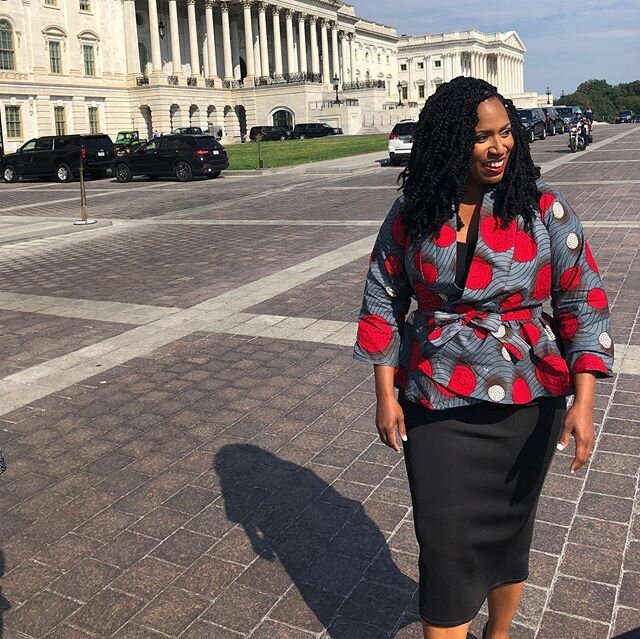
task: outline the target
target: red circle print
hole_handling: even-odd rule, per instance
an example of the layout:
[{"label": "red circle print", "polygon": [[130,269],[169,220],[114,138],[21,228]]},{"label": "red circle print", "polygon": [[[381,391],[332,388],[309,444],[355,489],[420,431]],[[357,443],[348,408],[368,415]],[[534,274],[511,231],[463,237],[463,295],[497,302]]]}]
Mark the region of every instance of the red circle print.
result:
[{"label": "red circle print", "polygon": [[483,219],[480,225],[480,233],[485,244],[494,252],[503,252],[508,250],[514,245],[516,224],[512,219],[507,226],[503,227],[501,221],[492,217],[488,217]]},{"label": "red circle print", "polygon": [[522,361],[523,357],[522,353],[514,345],[506,343],[504,347],[509,354],[518,361]]},{"label": "red circle print", "polygon": [[581,280],[582,271],[581,266],[577,265],[564,271],[560,279],[560,284],[561,288],[567,291],[575,289],[579,285]]},{"label": "red circle print", "polygon": [[531,392],[527,383],[524,378],[519,377],[514,380],[512,387],[512,396],[514,404],[526,404],[532,401],[532,396]]},{"label": "red circle print", "polygon": [[473,290],[478,290],[485,289],[491,282],[493,275],[491,266],[484,260],[476,256],[473,259],[468,274],[466,284],[467,287]]},{"label": "red circle print", "polygon": [[426,375],[427,377],[431,377],[433,372],[432,366],[429,360],[425,359],[423,360],[422,360],[418,367],[420,371]]},{"label": "red circle print", "polygon": [[562,357],[554,355],[547,355],[536,363],[536,376],[541,385],[549,392],[555,395],[561,396],[567,393],[571,386],[571,377],[566,362]]},{"label": "red circle print", "polygon": [[608,301],[607,296],[604,290],[600,288],[594,288],[588,292],[587,296],[587,300],[588,304],[594,308],[599,309],[605,309],[608,305]]},{"label": "red circle print", "polygon": [[474,328],[474,332],[477,338],[483,340],[487,338],[488,334],[484,329],[478,328]]},{"label": "red circle print", "polygon": [[531,323],[527,323],[521,326],[520,331],[522,337],[530,346],[534,346],[538,343],[541,334],[539,329],[535,325]]},{"label": "red circle print", "polygon": [[500,302],[500,307],[504,310],[511,310],[517,308],[521,306],[524,300],[523,295],[519,293],[515,293],[510,295]]},{"label": "red circle print", "polygon": [[437,339],[442,335],[443,329],[440,327],[436,327],[428,333],[428,340],[433,341]]},{"label": "red circle print", "polygon": [[417,284],[415,287],[416,296],[420,310],[426,312],[439,309],[442,304],[442,299],[427,287],[421,284]]},{"label": "red circle print", "polygon": [[393,240],[398,244],[403,247],[406,245],[407,239],[407,235],[403,223],[401,216],[397,215],[392,223],[391,231]]},{"label": "red circle print", "polygon": [[393,276],[401,274],[403,271],[403,266],[400,258],[393,254],[390,254],[385,260],[385,267],[388,273]]},{"label": "red circle print", "polygon": [[455,394],[448,390],[448,388],[439,383],[434,381],[434,383],[436,387],[441,393],[447,397],[451,398],[455,397]]},{"label": "red circle print", "polygon": [[563,313],[558,316],[559,330],[562,339],[570,339],[574,337],[579,327],[579,322],[577,317],[571,313]]},{"label": "red circle print", "polygon": [[385,350],[389,345],[393,337],[393,332],[391,327],[385,319],[378,315],[366,315],[361,318],[358,325],[357,336],[358,342],[363,349],[370,353],[379,353]]},{"label": "red circle print", "polygon": [[547,212],[551,207],[555,201],[555,198],[550,194],[546,193],[539,199],[539,204],[543,220]]},{"label": "red circle print", "polygon": [[434,236],[433,241],[435,245],[441,248],[447,247],[454,243],[456,239],[456,233],[453,228],[444,224],[440,229],[438,233]]},{"label": "red circle print", "polygon": [[516,234],[515,247],[513,257],[514,260],[518,262],[528,262],[533,260],[537,254],[537,245],[534,239],[529,234],[524,231],[518,231]]},{"label": "red circle print", "polygon": [[552,275],[551,264],[549,263],[541,267],[538,273],[533,293],[532,294],[535,299],[539,300],[543,300],[549,297],[551,292],[551,285]]},{"label": "red circle print", "polygon": [[428,400],[424,398],[423,398],[421,399],[420,400],[420,404],[424,407],[431,410],[433,407],[432,403]]},{"label": "red circle print", "polygon": [[455,367],[452,373],[448,386],[449,390],[463,396],[468,396],[472,393],[476,386],[476,377],[472,370],[468,365],[460,364]]},{"label": "red circle print", "polygon": [[573,368],[574,373],[587,372],[597,372],[608,373],[608,369],[607,366],[601,358],[592,354],[583,354],[577,358]]},{"label": "red circle print", "polygon": [[438,271],[436,267],[432,264],[428,262],[423,262],[421,266],[421,271],[422,271],[425,283],[429,286],[434,285],[438,277]]},{"label": "red circle print", "polygon": [[599,273],[598,265],[595,260],[589,245],[586,240],[584,244],[585,253],[585,257],[587,262],[589,266],[594,272]]}]

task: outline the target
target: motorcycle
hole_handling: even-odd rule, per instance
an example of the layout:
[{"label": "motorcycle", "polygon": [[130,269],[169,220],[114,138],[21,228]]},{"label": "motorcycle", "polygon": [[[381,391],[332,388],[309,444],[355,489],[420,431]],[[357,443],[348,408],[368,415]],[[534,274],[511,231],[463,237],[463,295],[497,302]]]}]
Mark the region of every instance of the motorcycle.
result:
[{"label": "motorcycle", "polygon": [[569,143],[569,147],[572,153],[586,149],[590,137],[587,126],[579,121],[571,122],[570,128]]}]

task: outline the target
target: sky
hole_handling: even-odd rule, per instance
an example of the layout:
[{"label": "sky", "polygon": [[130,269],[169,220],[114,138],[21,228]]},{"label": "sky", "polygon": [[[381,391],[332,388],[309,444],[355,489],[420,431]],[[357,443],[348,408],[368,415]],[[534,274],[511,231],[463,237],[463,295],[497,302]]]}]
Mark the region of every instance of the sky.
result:
[{"label": "sky", "polygon": [[573,92],[581,82],[590,79],[606,79],[611,85],[640,79],[640,0],[581,0],[577,3],[566,0],[493,0],[489,2],[474,0],[449,0],[445,2],[425,2],[421,0],[349,0],[360,17],[393,26],[399,34],[417,35],[472,29],[490,33],[515,30],[523,41],[527,49],[525,56],[525,90],[544,93],[549,86],[556,98],[564,90],[567,94]]}]

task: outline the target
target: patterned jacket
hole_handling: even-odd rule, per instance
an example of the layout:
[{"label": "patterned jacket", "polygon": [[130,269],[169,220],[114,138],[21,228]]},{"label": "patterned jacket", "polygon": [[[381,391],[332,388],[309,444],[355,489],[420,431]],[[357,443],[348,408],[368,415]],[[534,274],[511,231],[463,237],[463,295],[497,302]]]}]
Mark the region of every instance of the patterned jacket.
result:
[{"label": "patterned jacket", "polygon": [[[354,357],[365,362],[396,367],[395,382],[409,400],[437,410],[485,401],[509,404],[525,404],[540,396],[564,396],[573,393],[572,373],[591,372],[599,376],[611,376],[613,352],[607,296],[578,217],[564,198],[543,181],[539,181],[541,215],[534,220],[532,232],[527,233],[520,217],[504,229],[493,216],[494,188],[487,192],[482,203],[477,244],[462,295],[455,286],[456,258],[456,220],[447,221],[436,237],[413,241],[406,234],[401,220],[402,198],[397,199],[381,228],[371,259],[360,317]],[[552,316],[543,313],[543,304],[550,299]],[[417,309],[406,318],[413,298],[417,299]]]}]

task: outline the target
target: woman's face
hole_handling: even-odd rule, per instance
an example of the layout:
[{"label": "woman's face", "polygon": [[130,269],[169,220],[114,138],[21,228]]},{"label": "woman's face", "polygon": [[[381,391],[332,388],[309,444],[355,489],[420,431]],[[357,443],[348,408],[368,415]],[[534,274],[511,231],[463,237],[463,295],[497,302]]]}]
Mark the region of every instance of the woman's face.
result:
[{"label": "woman's face", "polygon": [[472,153],[472,162],[468,179],[475,184],[484,185],[494,185],[499,183],[502,179],[507,166],[514,143],[510,122],[506,109],[498,98],[491,98],[479,104],[477,109],[479,121],[475,129],[475,143]]}]

